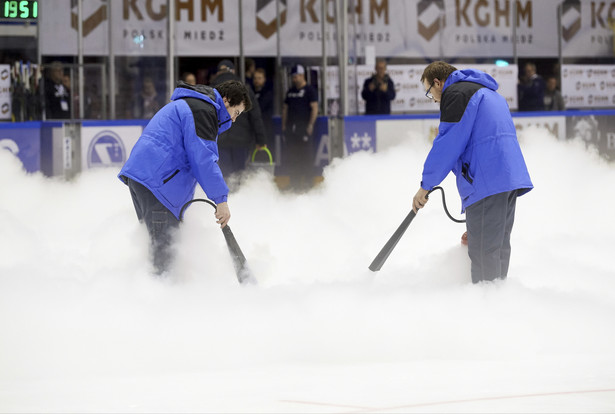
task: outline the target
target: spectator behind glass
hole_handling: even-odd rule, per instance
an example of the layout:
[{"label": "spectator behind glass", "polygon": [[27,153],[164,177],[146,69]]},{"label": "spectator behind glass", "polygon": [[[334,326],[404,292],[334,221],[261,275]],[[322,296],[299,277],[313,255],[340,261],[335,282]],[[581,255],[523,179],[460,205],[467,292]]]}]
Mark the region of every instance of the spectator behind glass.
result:
[{"label": "spectator behind glass", "polygon": [[[69,97],[73,97],[70,100],[71,104],[70,105],[72,109],[75,113],[69,116],[79,116],[76,111],[79,111],[79,97],[78,93],[74,93],[73,89],[71,86],[72,81],[71,77],[68,73],[64,73],[63,76],[62,83],[66,90]],[[85,109],[87,110],[87,100]],[[87,112],[86,117],[87,119]]]},{"label": "spectator behind glass", "polygon": [[45,81],[45,86],[44,90],[45,94],[45,110],[47,119],[66,119],[70,118],[70,91],[63,85],[64,77],[62,63],[55,61],[48,67],[49,73]]},{"label": "spectator behind glass", "polygon": [[264,126],[265,128],[266,139],[268,147],[273,148],[273,132],[272,121],[274,106],[274,98],[272,89],[267,85],[266,72],[263,68],[256,68],[253,78],[255,97],[258,102],[260,108]]},{"label": "spectator behind glass", "polygon": [[536,64],[529,62],[525,64],[524,71],[524,75],[520,80],[518,86],[519,111],[541,111],[545,109],[544,104],[545,81],[536,71]]},{"label": "spectator behind glass", "polygon": [[546,81],[546,89],[544,95],[544,104],[545,110],[550,111],[561,111],[565,110],[565,104],[561,92],[557,88],[557,78],[554,76],[549,76]]},{"label": "spectator behind glass", "polygon": [[314,125],[318,114],[318,93],[312,86],[307,84],[305,77],[305,68],[301,65],[296,65],[291,69],[292,85],[286,94],[282,111],[282,131],[284,139],[284,149],[283,164],[289,169],[290,185],[297,191],[305,191],[312,187],[313,166],[315,154],[313,142]]},{"label": "spectator behind glass", "polygon": [[163,105],[156,89],[153,79],[147,75],[143,80],[142,89],[137,98],[134,113],[134,117],[138,119],[151,119],[156,112],[161,109]]},{"label": "spectator behind glass", "polygon": [[182,80],[186,83],[190,85],[196,85],[196,79],[195,75],[191,72],[184,72],[182,76]]},{"label": "spectator behind glass", "polygon": [[366,102],[365,115],[384,114],[391,114],[391,101],[395,98],[396,94],[394,84],[386,72],[387,69],[385,60],[378,59],[376,63],[375,68],[375,74],[364,82],[362,93],[362,97]]}]

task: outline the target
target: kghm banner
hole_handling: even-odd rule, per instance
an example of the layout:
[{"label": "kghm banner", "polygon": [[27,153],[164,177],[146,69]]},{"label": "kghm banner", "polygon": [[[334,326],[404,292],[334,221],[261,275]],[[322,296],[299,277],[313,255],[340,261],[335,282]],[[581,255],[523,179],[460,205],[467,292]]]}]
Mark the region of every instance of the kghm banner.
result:
[{"label": "kghm banner", "polygon": [[[613,55],[613,1],[603,0],[353,0],[348,11],[347,36],[352,55],[363,58],[365,46],[373,46],[378,56],[432,58],[471,57],[512,57],[515,49],[518,57],[557,57],[560,37],[559,17],[561,13],[562,52],[564,56],[588,57]],[[242,2],[243,28],[239,31],[238,0],[175,0],[174,5],[174,49],[177,56],[239,56],[239,33],[243,32],[244,53],[253,56],[277,56],[277,30],[281,36],[281,55],[308,57],[321,55],[323,39],[329,55],[337,56],[335,7],[338,2],[327,0],[323,14],[321,0],[263,0]],[[167,52],[167,0],[90,0],[82,3],[84,50],[85,55],[108,55],[112,38],[113,53],[120,56],[135,55],[164,56]],[[68,0],[40,1],[41,52],[45,55],[77,55],[78,2]],[[279,28],[277,15],[280,11]]]},{"label": "kghm banner", "polygon": [[567,108],[581,108],[585,109],[602,108],[615,108],[615,65],[563,65],[561,69],[562,89],[562,94]]}]

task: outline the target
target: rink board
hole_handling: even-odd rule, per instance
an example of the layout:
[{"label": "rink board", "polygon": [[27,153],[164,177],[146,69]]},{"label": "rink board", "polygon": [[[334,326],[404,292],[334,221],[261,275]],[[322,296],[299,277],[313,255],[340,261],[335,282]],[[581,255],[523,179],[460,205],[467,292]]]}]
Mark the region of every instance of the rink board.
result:
[{"label": "rink board", "polygon": [[[64,175],[67,170],[76,171],[104,167],[120,168],[126,160],[148,121],[144,120],[126,120],[122,121],[97,121],[69,122],[55,121],[12,123],[0,123],[0,148],[10,151],[22,161],[25,170],[29,172],[41,171],[48,176]],[[432,141],[438,134],[439,114],[418,115],[352,116],[344,117],[343,151],[345,156],[358,152],[374,152],[386,150],[407,140],[427,138]],[[610,160],[615,159],[615,110],[603,110],[585,111],[572,111],[550,112],[512,113],[517,132],[532,127],[546,130],[561,140],[580,138],[588,145],[596,147],[601,155]],[[329,122],[327,117],[318,117],[314,134],[314,175],[320,175],[331,159]],[[274,117],[275,146],[272,150],[276,164],[276,175],[284,175],[286,170],[282,148],[283,137],[280,130],[280,117]]]}]

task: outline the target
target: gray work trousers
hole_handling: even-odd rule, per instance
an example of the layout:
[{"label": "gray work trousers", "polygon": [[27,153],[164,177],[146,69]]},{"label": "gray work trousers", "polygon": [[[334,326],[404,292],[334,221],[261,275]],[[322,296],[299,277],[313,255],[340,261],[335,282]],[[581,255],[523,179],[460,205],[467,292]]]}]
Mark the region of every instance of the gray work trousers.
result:
[{"label": "gray work trousers", "polygon": [[507,277],[511,252],[510,237],[514,222],[517,194],[517,190],[496,194],[482,199],[466,208],[466,224],[468,235],[468,253],[471,260],[471,274],[473,283],[478,283],[482,281],[492,281],[496,279],[503,279]]},{"label": "gray work trousers", "polygon": [[173,256],[171,247],[173,240],[174,232],[179,226],[180,221],[143,185],[127,177],[123,177],[130,190],[131,195],[137,216],[140,222],[145,223],[150,237],[150,257],[158,275],[169,269]]}]

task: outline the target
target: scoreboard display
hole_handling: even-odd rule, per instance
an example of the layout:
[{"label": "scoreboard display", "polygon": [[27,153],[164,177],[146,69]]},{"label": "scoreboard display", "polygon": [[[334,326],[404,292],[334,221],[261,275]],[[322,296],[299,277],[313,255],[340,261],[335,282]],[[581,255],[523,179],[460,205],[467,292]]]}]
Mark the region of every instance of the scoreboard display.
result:
[{"label": "scoreboard display", "polygon": [[30,20],[36,20],[38,17],[38,0],[0,0],[0,19],[5,20],[19,21]]}]

